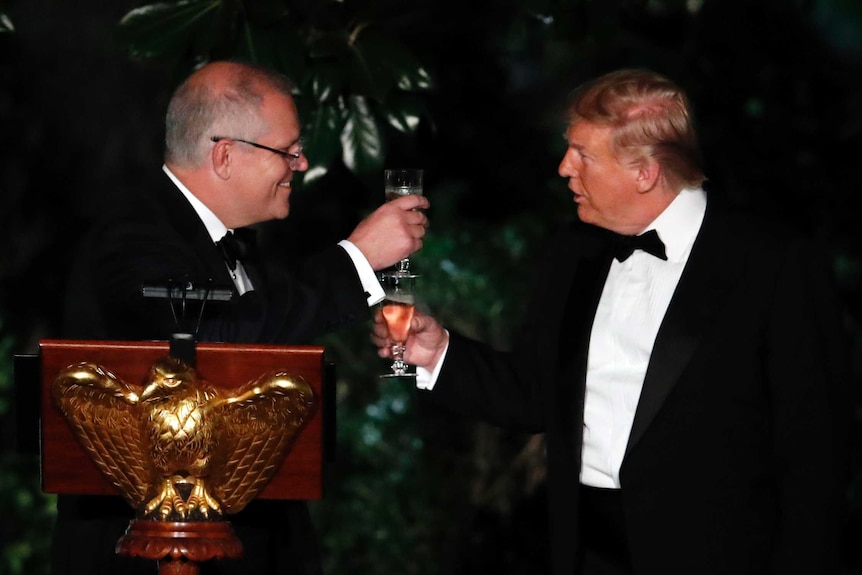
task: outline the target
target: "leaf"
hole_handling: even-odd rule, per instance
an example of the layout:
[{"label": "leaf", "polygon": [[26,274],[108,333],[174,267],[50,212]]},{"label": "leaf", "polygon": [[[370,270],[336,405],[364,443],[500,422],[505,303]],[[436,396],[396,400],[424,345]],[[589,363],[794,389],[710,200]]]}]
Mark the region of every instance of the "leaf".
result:
[{"label": "leaf", "polygon": [[132,59],[150,59],[181,54],[194,41],[198,32],[219,23],[220,10],[224,7],[223,0],[185,0],[174,3],[158,3],[146,5],[131,11],[122,18],[117,28],[118,40],[126,46]]},{"label": "leaf", "polygon": [[381,102],[394,87],[404,90],[418,90],[431,88],[430,76],[413,55],[404,45],[396,41],[391,37],[381,34],[373,29],[364,29],[358,33],[352,47],[352,57],[349,69],[352,92],[369,96]]},{"label": "leaf", "polygon": [[282,73],[290,78],[295,84],[299,84],[307,72],[306,65],[304,59],[305,49],[295,30],[281,25],[262,27],[246,22],[239,35],[237,46],[232,56],[254,62]]},{"label": "leaf", "polygon": [[340,96],[344,83],[344,79],[341,71],[334,62],[326,60],[314,63],[310,76],[310,83],[311,93],[317,102],[335,101]]},{"label": "leaf", "polygon": [[361,44],[369,59],[377,60],[400,90],[415,91],[429,89],[432,85],[430,76],[407,46],[388,36],[369,31],[358,38],[357,44]]},{"label": "leaf", "polygon": [[14,26],[10,18],[4,13],[0,12],[0,33],[5,33],[14,32]]},{"label": "leaf", "polygon": [[433,82],[431,77],[427,70],[420,65],[418,61],[414,61],[416,67],[406,69],[404,73],[399,77],[398,83],[398,87],[403,90],[417,91],[422,90],[427,90],[433,87]]},{"label": "leaf", "polygon": [[418,97],[413,94],[397,91],[391,94],[380,111],[381,115],[388,124],[397,130],[404,133],[414,133],[418,127],[422,118],[425,114],[425,108],[424,104]]},{"label": "leaf", "polygon": [[348,44],[349,38],[342,31],[334,32],[317,30],[313,30],[309,43],[309,56],[316,59],[319,58],[327,59],[331,58],[338,59],[342,59],[346,57],[349,49]]},{"label": "leaf", "polygon": [[386,61],[390,56],[389,52],[393,47],[388,38],[372,31],[360,32],[351,44],[350,57],[348,63],[348,70],[351,92],[355,94],[369,96],[381,102],[396,83],[396,78]]},{"label": "leaf", "polygon": [[270,37],[273,43],[279,67],[296,85],[303,83],[308,72],[308,65],[306,59],[306,48],[297,30],[289,30],[279,27]]},{"label": "leaf", "polygon": [[326,174],[333,162],[337,159],[340,148],[340,135],[343,124],[342,112],[336,104],[315,105],[313,110],[309,115],[308,121],[303,123],[304,152],[309,163],[309,167],[302,180],[307,184],[315,182]]},{"label": "leaf", "polygon": [[362,96],[352,96],[347,99],[346,120],[341,134],[342,154],[342,159],[345,165],[354,173],[369,172],[381,169],[383,165],[384,153],[384,143],[381,137],[381,132],[369,108],[367,99]]}]

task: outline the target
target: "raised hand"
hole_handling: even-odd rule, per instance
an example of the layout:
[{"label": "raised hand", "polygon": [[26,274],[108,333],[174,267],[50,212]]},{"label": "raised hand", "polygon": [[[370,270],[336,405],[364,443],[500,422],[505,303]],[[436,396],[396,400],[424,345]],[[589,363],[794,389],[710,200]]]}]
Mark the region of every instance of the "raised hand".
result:
[{"label": "raised hand", "polygon": [[428,223],[427,217],[422,211],[430,206],[428,199],[420,195],[412,195],[399,198],[383,204],[362,221],[357,226],[348,238],[364,255],[374,270],[378,271],[392,266],[421,248]]}]

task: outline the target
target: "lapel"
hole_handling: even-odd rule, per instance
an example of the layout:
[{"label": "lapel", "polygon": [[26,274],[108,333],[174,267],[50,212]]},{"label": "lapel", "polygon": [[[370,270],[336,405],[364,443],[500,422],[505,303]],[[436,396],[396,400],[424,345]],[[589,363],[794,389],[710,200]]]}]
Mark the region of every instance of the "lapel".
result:
[{"label": "lapel", "polygon": [[206,288],[230,289],[233,294],[233,300],[229,303],[210,301],[200,304],[188,305],[175,301],[174,307],[178,323],[177,329],[189,331],[198,336],[199,321],[201,317],[210,317],[218,312],[216,308],[220,306],[235,305],[239,296],[220,250],[213,241],[203,222],[194,209],[174,183],[165,175],[161,185],[154,190],[154,198],[160,207],[161,215],[171,232],[171,249],[177,251],[176,256],[187,265],[183,277],[169,278],[174,282],[183,285],[189,281],[197,287]]},{"label": "lapel", "polygon": [[613,256],[609,246],[602,236],[603,231],[591,227],[577,239],[577,244],[568,248],[567,255],[578,249],[582,254],[563,287],[569,291],[565,305],[559,340],[557,371],[555,377],[557,398],[555,409],[559,410],[558,419],[563,422],[570,422],[566,427],[570,432],[565,435],[572,440],[579,454],[581,445],[588,350],[591,331],[596,310]]},{"label": "lapel", "polygon": [[185,244],[182,248],[189,250],[199,262],[204,272],[204,278],[199,272],[189,279],[195,282],[207,282],[211,280],[214,285],[224,287],[233,287],[233,282],[225,265],[223,257],[220,251],[215,245],[204,224],[191,205],[168,177],[164,174],[163,183],[158,192],[158,200],[163,207],[165,216],[173,230],[178,234]]},{"label": "lapel", "polygon": [[243,237],[247,246],[247,251],[242,261],[242,264],[255,290],[259,290],[264,288],[266,284],[266,272],[264,263],[258,241],[258,234],[256,229],[251,227],[237,229],[235,233]]},{"label": "lapel", "polygon": [[677,286],[659,330],[654,344],[626,450],[627,455],[640,440],[678,380],[706,333],[710,331],[741,269],[742,251],[727,247],[732,233],[722,216],[708,204],[703,224],[691,252],[689,260]]}]

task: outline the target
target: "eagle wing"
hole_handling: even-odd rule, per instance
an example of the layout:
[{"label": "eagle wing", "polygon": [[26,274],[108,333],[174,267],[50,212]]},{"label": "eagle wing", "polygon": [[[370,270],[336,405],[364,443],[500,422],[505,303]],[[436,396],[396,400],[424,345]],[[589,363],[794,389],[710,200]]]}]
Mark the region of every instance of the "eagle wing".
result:
[{"label": "eagle wing", "polygon": [[70,423],[76,437],[101,472],[124,496],[133,507],[137,507],[145,498],[147,487],[152,477],[142,445],[138,413],[139,391],[122,381],[111,372],[93,363],[82,362],[68,367],[58,374],[53,383],[52,392],[55,402]]},{"label": "eagle wing", "polygon": [[312,388],[303,380],[281,371],[268,373],[236,390],[232,396],[220,398],[213,408],[219,412],[223,425],[219,431],[219,455],[215,459],[210,475],[212,492],[224,506],[226,512],[235,513],[245,507],[266,485],[277,471],[301,430],[310,419],[316,406],[316,399]]}]

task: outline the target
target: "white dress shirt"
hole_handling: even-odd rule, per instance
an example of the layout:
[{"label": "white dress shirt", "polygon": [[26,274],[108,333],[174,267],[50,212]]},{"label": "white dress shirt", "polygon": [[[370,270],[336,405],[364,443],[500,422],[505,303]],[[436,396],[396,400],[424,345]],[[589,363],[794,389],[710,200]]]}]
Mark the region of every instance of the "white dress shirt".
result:
[{"label": "white dress shirt", "polygon": [[[347,240],[343,240],[337,244],[343,248],[351,259],[367,296],[368,305],[371,306],[383,300],[385,293],[377,278],[376,274],[362,252],[353,244]],[[170,170],[167,166],[163,165],[162,169],[187,199],[204,224],[214,243],[220,240],[229,230],[214,213],[193,194],[185,186]],[[237,261],[236,269],[232,271],[226,266],[240,295],[255,289],[241,262]]]},{"label": "white dress shirt", "polygon": [[619,473],[656,336],[686,263],[705,214],[706,198],[702,189],[685,189],[645,231],[654,229],[665,244],[667,262],[637,249],[625,262],[612,261],[597,309],[590,339],[587,367],[581,481],[585,485],[607,488],[620,488]]}]

